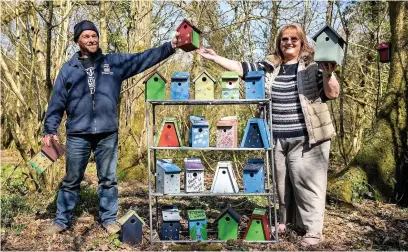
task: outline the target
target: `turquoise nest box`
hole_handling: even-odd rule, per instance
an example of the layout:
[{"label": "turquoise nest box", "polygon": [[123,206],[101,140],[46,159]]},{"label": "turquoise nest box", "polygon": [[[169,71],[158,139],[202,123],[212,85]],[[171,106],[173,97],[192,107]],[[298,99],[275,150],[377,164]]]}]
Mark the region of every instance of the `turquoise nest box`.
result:
[{"label": "turquoise nest box", "polygon": [[343,61],[344,55],[344,49],[346,42],[342,38],[330,25],[327,25],[324,27],[313,36],[313,40],[316,41],[315,50],[314,61],[318,63],[335,63],[341,65]]}]

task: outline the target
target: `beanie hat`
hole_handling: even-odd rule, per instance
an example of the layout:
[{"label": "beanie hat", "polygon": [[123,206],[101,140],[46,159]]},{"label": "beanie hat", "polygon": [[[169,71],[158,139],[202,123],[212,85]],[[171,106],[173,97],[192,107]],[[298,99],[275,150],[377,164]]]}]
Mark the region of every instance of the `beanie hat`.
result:
[{"label": "beanie hat", "polygon": [[92,30],[96,32],[99,38],[99,34],[98,31],[96,27],[93,22],[86,20],[84,20],[78,23],[74,26],[74,42],[78,42],[77,41],[81,33],[86,30]]}]

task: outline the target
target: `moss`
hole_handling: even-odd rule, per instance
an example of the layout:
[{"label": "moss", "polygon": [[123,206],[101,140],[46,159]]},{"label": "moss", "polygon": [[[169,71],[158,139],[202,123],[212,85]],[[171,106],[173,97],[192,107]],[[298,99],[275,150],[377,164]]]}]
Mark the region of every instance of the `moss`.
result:
[{"label": "moss", "polygon": [[118,177],[119,181],[125,181],[134,180],[138,181],[143,182],[147,181],[147,168],[146,164],[142,163],[137,165],[128,167],[126,169],[122,169],[119,171],[118,172]]},{"label": "moss", "polygon": [[[139,147],[136,144],[135,140],[129,135],[124,141],[120,148],[119,152],[118,173],[118,177],[120,181],[131,179],[141,181],[145,181],[147,177],[147,170],[146,163],[148,162],[143,161],[143,158],[140,158],[136,152]],[[137,137],[139,135],[142,133],[138,133]],[[145,151],[147,150],[142,150]]]},{"label": "moss", "polygon": [[363,198],[368,197],[381,201],[387,200],[391,198],[394,192],[396,171],[396,162],[394,152],[395,145],[398,139],[394,139],[392,129],[389,123],[385,120],[379,120],[375,131],[367,138],[362,148],[346,171],[341,173],[341,175],[333,176],[328,180],[328,195],[349,202]]},{"label": "moss", "polygon": [[342,200],[348,203],[359,200],[368,195],[371,195],[370,189],[367,185],[367,176],[364,170],[358,167],[349,167],[342,175],[329,177],[328,182],[327,194],[332,197],[338,199]]},{"label": "moss", "polygon": [[222,246],[218,244],[201,243],[198,243],[194,244],[189,244],[185,245],[181,244],[173,245],[169,247],[169,250],[174,251],[218,251],[223,250],[223,247]]},{"label": "moss", "polygon": [[367,141],[362,149],[356,157],[352,164],[362,168],[366,173],[368,177],[368,182],[373,188],[375,199],[380,200],[391,198],[395,187],[395,169],[396,165],[394,153],[394,140],[392,134],[391,128],[388,123],[383,120],[378,122],[377,129],[373,137]]}]

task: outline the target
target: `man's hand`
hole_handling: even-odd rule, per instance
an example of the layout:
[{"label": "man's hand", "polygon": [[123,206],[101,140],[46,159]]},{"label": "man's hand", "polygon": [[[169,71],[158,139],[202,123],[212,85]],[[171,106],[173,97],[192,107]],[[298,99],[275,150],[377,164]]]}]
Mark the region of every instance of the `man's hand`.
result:
[{"label": "man's hand", "polygon": [[216,56],[218,56],[215,51],[211,49],[201,48],[197,50],[197,53],[201,55],[203,57],[209,60],[214,61],[214,58],[215,60]]},{"label": "man's hand", "polygon": [[50,145],[51,138],[55,140],[55,141],[59,143],[59,140],[57,135],[49,134],[48,134],[44,136],[43,139],[43,145],[45,145],[49,147]]},{"label": "man's hand", "polygon": [[173,49],[177,47],[178,37],[180,34],[179,32],[176,32],[174,37],[172,39],[171,44]]}]

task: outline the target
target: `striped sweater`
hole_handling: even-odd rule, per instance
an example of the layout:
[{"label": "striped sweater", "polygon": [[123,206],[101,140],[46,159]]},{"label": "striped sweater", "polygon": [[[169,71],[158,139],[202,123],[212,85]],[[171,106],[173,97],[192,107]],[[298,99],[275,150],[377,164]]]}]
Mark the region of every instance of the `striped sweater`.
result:
[{"label": "striped sweater", "polygon": [[[303,136],[307,136],[307,132],[304,115],[301,108],[297,86],[297,79],[298,63],[295,64],[281,65],[279,73],[273,81],[271,93],[272,103],[272,126],[274,138],[287,138]],[[242,62],[243,72],[243,76],[245,77],[249,71],[267,70],[265,68],[271,66],[265,62],[260,62],[254,63]],[[318,79],[318,84],[322,89],[323,85],[322,71],[319,70]]]}]

